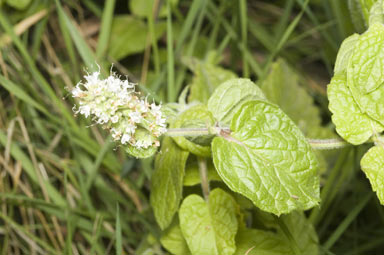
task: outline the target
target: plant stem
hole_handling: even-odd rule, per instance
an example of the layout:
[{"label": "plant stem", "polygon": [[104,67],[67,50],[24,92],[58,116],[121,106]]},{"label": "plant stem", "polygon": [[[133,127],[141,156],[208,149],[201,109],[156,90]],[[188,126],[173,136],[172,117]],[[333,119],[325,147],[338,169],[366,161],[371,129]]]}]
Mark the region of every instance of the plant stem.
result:
[{"label": "plant stem", "polygon": [[168,129],[165,135],[172,137],[185,136],[197,136],[208,135],[209,133],[208,129],[206,128],[175,128],[171,129]]},{"label": "plant stem", "polygon": [[207,163],[205,158],[199,157],[198,159],[198,163],[200,176],[202,189],[203,195],[206,201],[208,201],[210,191],[208,178]]},{"label": "plant stem", "polygon": [[[208,128],[178,128],[168,129],[165,135],[172,137],[185,136],[194,136],[192,137],[214,134],[220,134],[220,130],[230,134],[230,129],[227,127],[216,127],[211,130]],[[334,138],[330,139],[306,139],[312,147],[317,150],[324,150],[337,149],[345,147],[351,145],[340,138]]]},{"label": "plant stem", "polygon": [[208,128],[176,128],[168,129],[166,133],[164,134],[167,136],[173,137],[184,136],[194,136],[192,137],[207,135],[213,134],[222,130],[225,131],[230,131],[229,128],[223,128],[215,127],[210,129]]},{"label": "plant stem", "polygon": [[340,138],[334,138],[332,139],[307,139],[307,140],[314,149],[321,150],[337,149],[345,147],[351,144],[348,143]]}]

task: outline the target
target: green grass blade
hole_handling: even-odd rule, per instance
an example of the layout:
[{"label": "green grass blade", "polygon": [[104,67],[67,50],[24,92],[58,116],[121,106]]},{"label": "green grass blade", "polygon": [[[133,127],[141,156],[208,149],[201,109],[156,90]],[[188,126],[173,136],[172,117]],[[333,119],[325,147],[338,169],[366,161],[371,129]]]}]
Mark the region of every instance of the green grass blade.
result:
[{"label": "green grass blade", "polygon": [[242,45],[244,45],[244,48],[242,53],[243,55],[243,77],[249,77],[249,70],[246,58],[246,54],[247,54],[245,50],[247,47],[247,37],[248,31],[247,22],[248,18],[247,11],[247,4],[246,0],[241,0],[239,1],[240,9],[240,15],[241,33]]},{"label": "green grass blade", "polygon": [[54,91],[50,85],[39,71],[34,62],[31,56],[26,48],[23,44],[20,39],[15,33],[12,27],[6,18],[6,15],[0,9],[0,24],[9,35],[21,54],[26,63],[26,65],[30,71],[33,77],[41,88],[49,97],[53,102],[54,105],[59,109],[70,125],[74,128],[79,128],[74,120],[72,114],[68,110],[62,101],[56,95]]},{"label": "green grass blade", "polygon": [[115,231],[116,231],[115,235],[116,241],[116,255],[122,255],[123,250],[122,243],[122,232],[120,218],[119,206],[117,203],[116,208],[116,227]]},{"label": "green grass blade", "polygon": [[[15,229],[15,232],[25,239],[27,238],[32,240],[46,250],[50,252],[50,254],[60,254],[60,252],[56,250],[44,241],[28,231],[22,226],[18,224],[10,218],[2,213],[1,211],[0,213],[0,218],[1,218],[14,229]],[[25,236],[27,237],[23,237],[23,233]]]},{"label": "green grass blade", "polygon": [[110,33],[112,22],[114,12],[115,4],[115,0],[107,0],[106,2],[105,0],[105,5],[102,17],[101,24],[100,32],[97,46],[96,51],[96,56],[99,61],[103,58],[107,50],[108,45],[110,37]]},{"label": "green grass blade", "polygon": [[95,56],[93,52],[86,42],[77,28],[66,14],[63,9],[59,1],[55,0],[56,5],[58,13],[59,19],[62,19],[62,21],[71,36],[72,39],[79,53],[87,67],[90,72],[93,72],[98,70],[98,69]]},{"label": "green grass blade", "polygon": [[5,78],[4,76],[0,75],[0,83],[8,92],[12,94],[18,98],[22,101],[23,101],[27,104],[37,109],[48,116],[51,115],[47,109],[38,103],[32,98],[23,90],[18,86],[11,81]]},{"label": "green grass blade", "polygon": [[95,179],[98,173],[98,170],[107,153],[111,150],[111,148],[113,145],[113,143],[108,140],[107,140],[104,145],[100,150],[96,158],[95,162],[92,167],[88,170],[87,181],[86,179],[85,189],[87,192],[88,193],[91,187],[91,186]]},{"label": "green grass blade", "polygon": [[341,223],[329,238],[323,245],[325,249],[331,249],[332,247],[346,230],[347,230],[348,227],[366,205],[372,197],[374,193],[368,193],[364,198],[360,200],[360,201],[353,209]]},{"label": "green grass blade", "polygon": [[290,24],[282,35],[279,41],[274,50],[269,56],[264,68],[262,76],[261,75],[261,79],[262,81],[270,68],[271,65],[275,57],[283,47],[291,35],[301,19],[306,9],[309,2],[309,0],[306,0],[302,7],[301,11]]},{"label": "green grass blade", "polygon": [[173,40],[172,20],[171,5],[170,1],[167,1],[167,58],[168,56],[167,63],[167,96],[168,102],[171,102],[176,99],[175,83],[174,66],[174,61]]}]

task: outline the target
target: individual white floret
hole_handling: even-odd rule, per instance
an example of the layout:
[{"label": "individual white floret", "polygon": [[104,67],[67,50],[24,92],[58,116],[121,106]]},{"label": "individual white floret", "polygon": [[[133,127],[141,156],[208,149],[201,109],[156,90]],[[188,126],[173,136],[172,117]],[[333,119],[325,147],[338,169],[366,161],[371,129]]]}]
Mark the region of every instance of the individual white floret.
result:
[{"label": "individual white floret", "polygon": [[129,123],[124,127],[126,128],[125,131],[126,132],[130,134],[133,134],[135,132],[136,126],[130,123]]},{"label": "individual white floret", "polygon": [[86,117],[88,117],[90,114],[90,110],[91,110],[89,106],[87,105],[83,105],[79,107],[79,111],[77,111],[81,114],[82,114]]},{"label": "individual white floret", "polygon": [[111,119],[112,124],[113,123],[117,123],[119,119],[118,115],[114,115]]},{"label": "individual white floret", "polygon": [[82,97],[84,95],[84,91],[79,87],[79,83],[72,91],[72,97]]},{"label": "individual white floret", "polygon": [[125,133],[122,137],[121,139],[121,143],[124,144],[130,143],[129,142],[131,138],[130,134]]},{"label": "individual white floret", "polygon": [[134,111],[136,112],[131,112],[130,111],[129,116],[133,122],[138,123],[140,123],[143,118],[140,112]]},{"label": "individual white floret", "polygon": [[99,79],[100,72],[94,72],[94,73],[86,75],[85,78],[87,82],[87,83],[83,85],[87,88],[92,85],[94,84],[98,84],[100,80]]}]

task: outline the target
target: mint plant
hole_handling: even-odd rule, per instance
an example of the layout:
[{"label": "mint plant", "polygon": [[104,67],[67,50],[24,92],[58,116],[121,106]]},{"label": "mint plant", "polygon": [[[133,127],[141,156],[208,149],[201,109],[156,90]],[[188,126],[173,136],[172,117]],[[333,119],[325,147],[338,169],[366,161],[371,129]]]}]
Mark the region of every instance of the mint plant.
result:
[{"label": "mint plant", "polygon": [[[139,158],[146,158],[156,154],[151,184],[150,202],[156,220],[162,231],[161,243],[171,254],[251,254],[258,254],[266,250],[266,254],[317,254],[318,237],[302,212],[320,204],[320,173],[326,162],[325,155],[314,149],[334,149],[349,144],[358,145],[371,141],[375,144],[362,158],[361,167],[369,179],[380,200],[384,205],[384,186],[380,169],[384,164],[384,143],[380,134],[384,129],[384,104],[382,99],[384,94],[384,35],[383,2],[379,1],[371,5],[367,31],[360,35],[354,34],[345,39],[340,48],[334,68],[334,75],[328,87],[329,107],[337,132],[346,142],[337,138],[327,129],[322,127],[319,112],[312,99],[299,84],[299,78],[282,58],[271,65],[271,70],[259,86],[248,79],[237,78],[235,74],[219,67],[213,63],[214,59],[211,55],[206,63],[192,58],[184,60],[196,75],[191,84],[184,89],[177,103],[169,103],[162,106],[149,102],[148,98],[135,91],[135,85],[113,74],[105,80],[99,78],[99,71],[85,76],[86,82],[78,84],[72,92],[72,96],[79,99],[79,105],[74,111],[88,117],[110,131],[113,139],[121,144],[130,155]],[[248,225],[248,221],[260,222],[258,226]],[[201,184],[201,189],[194,189],[195,184]],[[263,247],[267,241],[269,248]]]},{"label": "mint plant", "polygon": [[[259,87],[248,79],[234,78],[224,81],[210,92],[205,104],[196,100],[187,100],[187,90],[180,94],[179,103],[168,103],[161,108],[154,103],[149,104],[147,99],[139,98],[139,93],[134,91],[134,84],[122,80],[113,73],[109,78],[101,80],[98,72],[86,76],[86,83],[77,85],[72,92],[73,96],[79,99],[79,106],[73,110],[87,117],[92,115],[93,121],[110,130],[114,140],[119,142],[131,156],[142,158],[149,157],[155,153],[159,144],[157,138],[163,134],[160,151],[156,155],[154,172],[151,180],[152,184],[150,201],[156,219],[160,227],[164,232],[162,240],[164,247],[174,254],[241,254],[243,247],[251,247],[253,240],[247,243],[243,240],[236,241],[236,236],[258,231],[267,238],[274,238],[287,244],[281,250],[289,250],[299,254],[306,249],[306,245],[299,247],[297,242],[301,242],[301,233],[295,238],[293,226],[288,226],[284,219],[272,216],[310,209],[320,203],[319,163],[312,147],[298,126],[275,104],[269,101]],[[249,206],[258,208],[260,214],[270,218],[272,226],[265,225],[265,227],[275,229],[278,233],[247,228],[245,222],[245,213],[235,197],[240,197]],[[183,191],[185,183],[187,165],[190,160],[195,161],[195,169],[188,170],[190,176],[193,170],[200,176],[192,184],[201,183],[201,192],[185,195]],[[211,190],[211,180],[223,184]],[[306,223],[304,214],[296,214],[300,218]],[[174,237],[177,245],[168,245]],[[317,241],[316,237],[310,240],[311,246]],[[165,126],[166,117],[169,125],[167,130]],[[316,249],[311,248],[311,253],[316,254]]]}]

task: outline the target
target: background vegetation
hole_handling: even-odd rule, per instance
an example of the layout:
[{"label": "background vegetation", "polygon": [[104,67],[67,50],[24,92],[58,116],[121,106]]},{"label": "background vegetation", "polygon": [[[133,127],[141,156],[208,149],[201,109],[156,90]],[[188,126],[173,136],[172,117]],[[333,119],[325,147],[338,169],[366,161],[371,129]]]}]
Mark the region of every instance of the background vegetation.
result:
[{"label": "background vegetation", "polygon": [[[243,0],[191,0],[187,1],[135,0],[128,1],[122,0],[94,1],[90,0],[0,0],[0,250],[1,254],[165,254],[160,243],[160,233],[149,205],[150,181],[153,170],[153,159],[139,160],[130,157],[110,140],[108,134],[87,119],[75,118],[72,111],[73,100],[68,92],[86,72],[100,68],[105,76],[111,69],[140,84],[140,89],[159,102],[173,102],[186,85],[194,83],[197,89],[204,89],[218,71],[219,65],[241,77],[248,77],[260,84],[265,82],[275,60],[282,58],[290,65],[301,86],[313,99],[320,113],[322,128],[332,129],[326,94],[326,86],[333,72],[333,64],[341,41],[350,34],[364,30],[353,24],[346,1],[320,0],[249,1]],[[338,152],[327,153],[322,174],[322,206],[307,213],[319,236],[321,254],[380,254],[384,247],[384,209],[379,203],[363,173],[359,169],[359,160],[368,147],[346,147]],[[299,104],[302,97],[296,96],[293,102]],[[200,64],[205,72],[195,68]],[[310,125],[309,130],[318,128]]]}]

